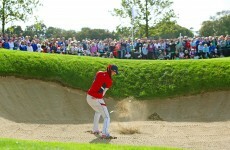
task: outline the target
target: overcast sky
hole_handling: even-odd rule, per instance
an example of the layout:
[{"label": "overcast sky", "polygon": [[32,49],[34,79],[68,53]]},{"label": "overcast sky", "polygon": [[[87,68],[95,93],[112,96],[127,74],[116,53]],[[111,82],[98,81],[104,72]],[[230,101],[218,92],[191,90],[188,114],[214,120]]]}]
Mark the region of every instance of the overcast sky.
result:
[{"label": "overcast sky", "polygon": [[[121,0],[64,0],[60,1],[56,0],[39,0],[43,3],[43,7],[42,7],[36,11],[36,15],[39,16],[39,20],[42,20],[47,27],[51,26],[60,28],[68,30],[73,30],[80,31],[82,27],[88,27],[92,29],[98,28],[102,29],[115,30],[115,27],[121,23],[118,17],[113,17],[109,11],[111,11],[115,8],[120,8]],[[172,9],[173,8],[179,18],[177,20],[178,24],[189,29],[189,28],[193,27],[196,31],[201,27],[201,23],[206,20],[209,20],[210,16],[215,16],[217,12],[224,10],[230,10],[230,0],[170,0],[174,2]],[[24,25],[31,25],[34,23],[28,22]],[[12,24],[17,26],[17,23]]]}]

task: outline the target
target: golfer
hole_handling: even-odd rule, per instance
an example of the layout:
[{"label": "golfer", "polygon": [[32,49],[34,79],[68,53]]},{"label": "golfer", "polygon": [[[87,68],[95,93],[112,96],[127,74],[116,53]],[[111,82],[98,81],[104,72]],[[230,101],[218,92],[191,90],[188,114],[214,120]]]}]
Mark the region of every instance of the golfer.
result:
[{"label": "golfer", "polygon": [[108,139],[113,138],[109,133],[110,118],[108,110],[103,98],[106,92],[112,85],[112,76],[116,74],[118,74],[118,67],[115,65],[111,64],[107,66],[107,71],[99,71],[97,72],[94,80],[90,88],[87,93],[87,101],[88,103],[95,111],[94,119],[93,134],[98,134],[100,133],[99,128],[99,121],[101,114],[104,120],[102,134],[102,138]]}]

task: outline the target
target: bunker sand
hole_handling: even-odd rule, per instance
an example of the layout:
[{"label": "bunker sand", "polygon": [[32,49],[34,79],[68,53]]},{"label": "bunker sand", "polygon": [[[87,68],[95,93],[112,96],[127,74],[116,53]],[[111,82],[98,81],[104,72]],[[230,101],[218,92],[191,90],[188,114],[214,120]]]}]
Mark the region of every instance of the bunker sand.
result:
[{"label": "bunker sand", "polygon": [[[92,129],[92,122],[94,114],[93,110],[86,104],[86,93],[81,91],[62,86],[56,83],[29,79],[26,80],[13,77],[0,77],[0,137],[45,141],[75,142],[80,143],[109,143],[114,144],[139,145],[176,147],[189,149],[202,150],[230,150],[230,91],[220,91],[191,96],[181,97],[171,99],[150,101],[137,101],[133,98],[127,98],[121,101],[116,101],[111,98],[106,98],[105,100],[111,113],[111,128],[110,126],[111,135],[119,137],[117,139],[111,140],[102,140],[98,137],[84,132]],[[149,117],[157,114],[158,117]],[[101,121],[100,127],[102,127],[102,118]]]}]

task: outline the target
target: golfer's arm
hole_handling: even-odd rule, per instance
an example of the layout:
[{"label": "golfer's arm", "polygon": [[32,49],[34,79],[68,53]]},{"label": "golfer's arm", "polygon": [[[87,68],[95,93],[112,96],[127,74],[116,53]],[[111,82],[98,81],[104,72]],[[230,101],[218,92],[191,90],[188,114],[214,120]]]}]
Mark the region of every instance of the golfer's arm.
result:
[{"label": "golfer's arm", "polygon": [[104,96],[106,92],[108,89],[109,88],[105,88],[105,90],[103,92],[103,96]]}]

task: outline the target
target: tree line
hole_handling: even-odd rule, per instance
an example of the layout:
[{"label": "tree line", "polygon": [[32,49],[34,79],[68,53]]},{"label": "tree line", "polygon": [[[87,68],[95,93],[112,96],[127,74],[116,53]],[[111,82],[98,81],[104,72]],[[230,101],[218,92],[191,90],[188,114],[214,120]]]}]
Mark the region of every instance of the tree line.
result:
[{"label": "tree line", "polygon": [[[35,24],[28,26],[23,30],[21,26],[17,25],[12,26],[6,29],[5,33],[9,35],[18,35],[34,37],[35,35],[41,38],[54,38],[63,37],[68,38],[73,37],[77,37],[78,40],[89,39],[104,39],[108,38],[115,39],[131,39],[131,32],[126,28],[119,28],[118,27],[116,31],[109,32],[111,31],[104,29],[93,29],[86,27],[81,29],[81,31],[69,30],[53,27],[47,27],[45,24],[41,23],[37,23],[39,24]],[[194,35],[193,34],[190,30],[180,26],[172,22],[168,23],[159,23],[153,30],[152,28],[153,33],[149,35],[149,39],[160,39],[173,38],[177,38],[180,34],[192,37]],[[139,34],[141,35],[135,35],[134,38],[143,38],[142,33]],[[173,31],[169,29],[169,23],[170,25],[171,23],[170,28],[173,28]],[[165,29],[161,27],[164,25]],[[157,27],[160,26],[159,28]]]}]

